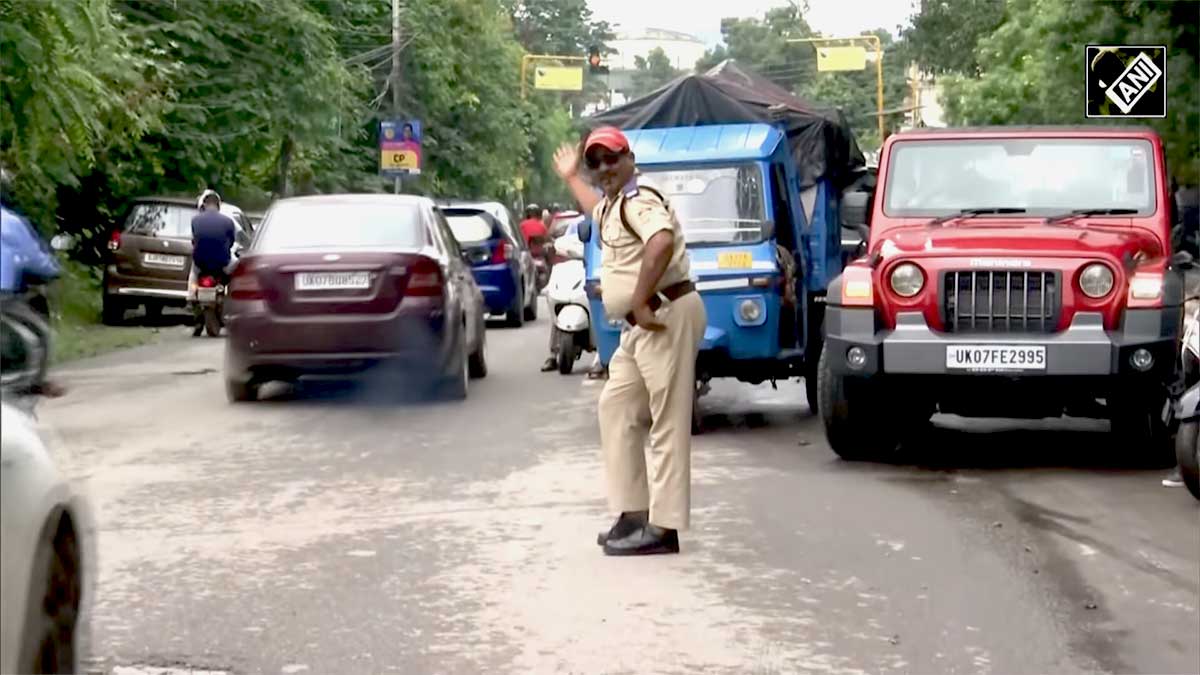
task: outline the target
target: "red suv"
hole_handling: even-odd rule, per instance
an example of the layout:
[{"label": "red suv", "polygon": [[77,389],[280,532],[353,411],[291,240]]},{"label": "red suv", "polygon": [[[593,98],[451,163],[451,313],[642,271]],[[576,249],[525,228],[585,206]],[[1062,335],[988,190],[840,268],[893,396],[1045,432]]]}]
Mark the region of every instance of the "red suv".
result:
[{"label": "red suv", "polygon": [[1170,462],[1169,393],[1177,381],[1183,276],[1173,267],[1170,247],[1171,201],[1160,138],[1151,130],[1131,127],[1004,128],[919,129],[891,136],[883,147],[867,248],[829,287],[819,378],[819,407],[831,447],[845,459],[870,459],[890,451],[937,412],[968,417],[1039,418],[1068,416],[1108,418],[1126,446],[1156,462]]}]

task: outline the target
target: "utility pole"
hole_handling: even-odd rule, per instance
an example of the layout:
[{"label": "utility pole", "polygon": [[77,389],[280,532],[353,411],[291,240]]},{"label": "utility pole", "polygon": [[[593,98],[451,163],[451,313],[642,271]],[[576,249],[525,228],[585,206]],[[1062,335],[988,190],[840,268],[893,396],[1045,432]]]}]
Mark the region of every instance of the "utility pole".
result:
[{"label": "utility pole", "polygon": [[[393,113],[393,118],[398,119],[401,111],[401,93],[400,89],[401,77],[401,35],[400,0],[392,0],[392,63],[391,82]],[[398,175],[394,179],[394,194],[401,194],[402,177]]]}]

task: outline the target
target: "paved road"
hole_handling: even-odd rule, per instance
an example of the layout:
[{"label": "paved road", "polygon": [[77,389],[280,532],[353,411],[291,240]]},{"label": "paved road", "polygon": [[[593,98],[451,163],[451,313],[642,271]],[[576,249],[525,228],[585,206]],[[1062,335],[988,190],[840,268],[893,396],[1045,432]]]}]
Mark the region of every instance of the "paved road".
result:
[{"label": "paved road", "polygon": [[953,420],[924,447],[889,465],[843,463],[831,454],[798,386],[718,384],[704,403],[712,430],[694,443],[694,526],[679,557],[605,559],[593,539],[606,523],[594,406],[599,387],[581,377],[540,373],[546,320],[521,330],[490,329],[491,376],[474,386],[466,403],[396,404],[342,389],[295,396],[283,390],[259,405],[229,406],[221,384],[221,340],[179,339],[79,364],[63,373],[73,392],[39,410],[63,462],[91,497],[97,510],[100,559],[92,628],[95,672],[148,673],[148,665],[242,673],[940,673],[1180,673],[1200,671],[1200,509],[1185,491],[1159,488],[1160,472],[1114,467],[1099,452],[1104,426],[985,433]]}]

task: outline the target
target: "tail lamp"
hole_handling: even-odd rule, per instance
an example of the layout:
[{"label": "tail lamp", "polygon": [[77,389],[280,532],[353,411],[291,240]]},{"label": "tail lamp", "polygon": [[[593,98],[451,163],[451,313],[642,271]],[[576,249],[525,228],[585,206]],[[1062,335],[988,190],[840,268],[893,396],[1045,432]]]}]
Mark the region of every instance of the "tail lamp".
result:
[{"label": "tail lamp", "polygon": [[410,267],[405,294],[409,296],[421,296],[425,297],[440,296],[443,291],[443,282],[442,271],[438,263],[429,258],[422,258]]}]

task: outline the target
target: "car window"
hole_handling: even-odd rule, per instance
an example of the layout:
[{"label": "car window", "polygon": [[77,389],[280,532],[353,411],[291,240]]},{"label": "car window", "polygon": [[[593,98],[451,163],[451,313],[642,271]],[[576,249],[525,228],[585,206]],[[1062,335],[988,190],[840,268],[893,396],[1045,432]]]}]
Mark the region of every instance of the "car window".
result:
[{"label": "car window", "polygon": [[449,228],[458,242],[464,244],[477,244],[491,239],[493,234],[493,219],[484,212],[451,212],[444,214]]},{"label": "car window", "polygon": [[434,210],[434,221],[433,228],[438,234],[443,241],[449,255],[455,258],[461,258],[462,251],[456,238],[444,214],[439,210]]},{"label": "car window", "polygon": [[280,203],[270,209],[256,238],[254,248],[260,252],[325,248],[419,248],[426,242],[419,206],[412,204],[350,203],[338,201],[321,203]]},{"label": "car window", "polygon": [[191,238],[191,221],[198,209],[186,205],[162,203],[139,203],[134,206],[126,220],[123,232],[130,235],[141,236],[152,236],[187,238]]}]

